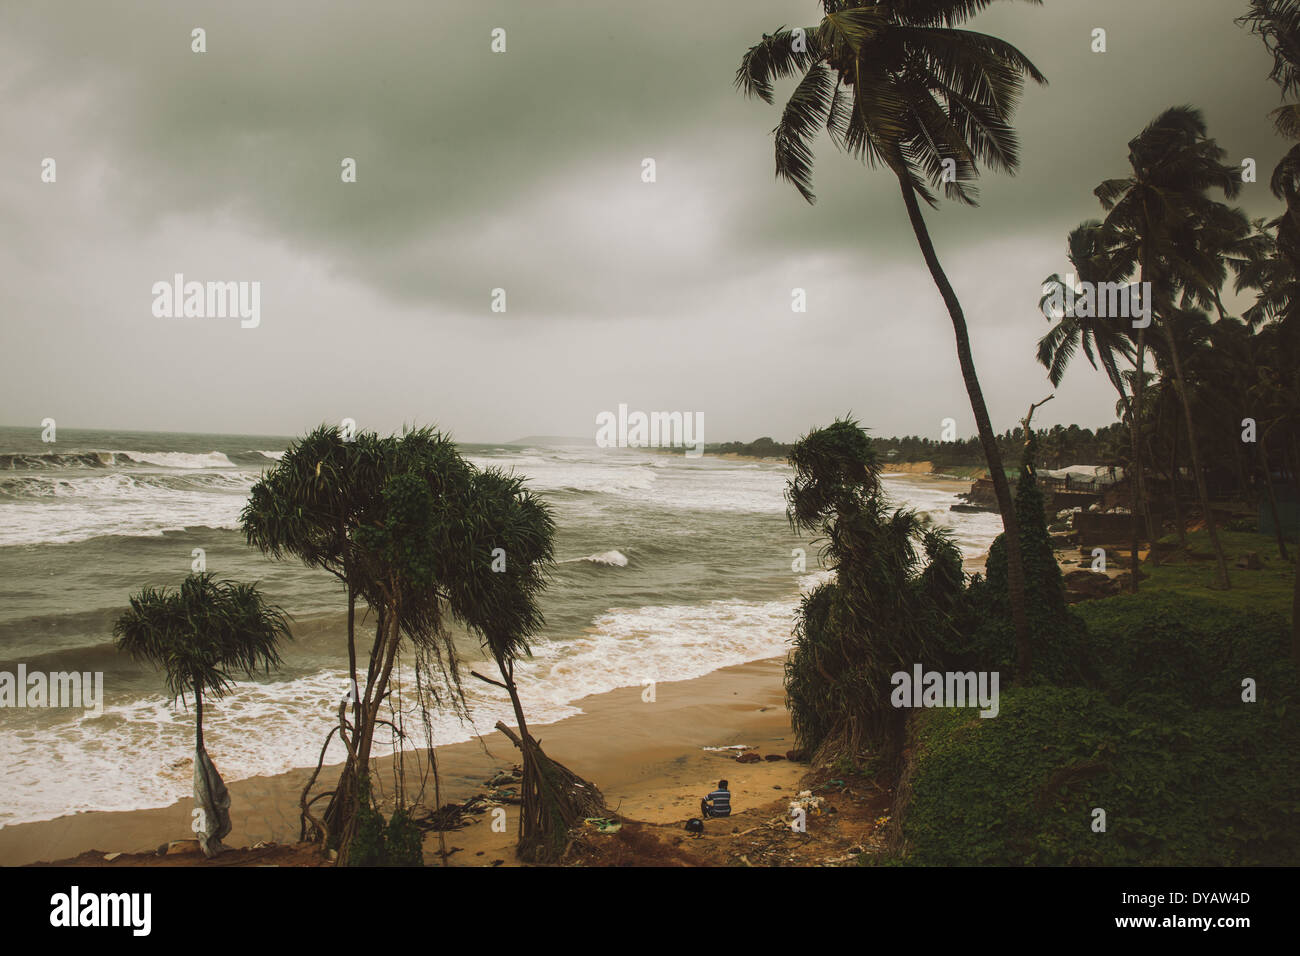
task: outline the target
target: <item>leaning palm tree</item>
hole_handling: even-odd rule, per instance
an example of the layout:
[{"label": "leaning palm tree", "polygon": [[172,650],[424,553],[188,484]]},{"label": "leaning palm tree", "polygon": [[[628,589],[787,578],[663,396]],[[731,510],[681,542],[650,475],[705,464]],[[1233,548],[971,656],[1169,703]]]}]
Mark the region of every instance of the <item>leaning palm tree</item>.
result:
[{"label": "leaning palm tree", "polygon": [[992,0],[824,0],[821,25],[793,31],[781,28],[745,52],[735,82],[743,93],[773,103],[773,79],[802,74],[774,132],[777,175],[790,181],[809,204],[816,200],[812,190],[812,140],[824,128],[837,148],[875,167],[885,167],[896,177],[922,256],[945,304],[954,329],[959,363],[1001,513],[1008,548],[1010,601],[1018,644],[1017,677],[1027,680],[1031,665],[1031,645],[1025,606],[1025,581],[1015,506],[973,360],[964,312],[934,249],[918,200],[937,206],[933,186],[955,201],[975,205],[979,163],[1013,174],[1019,165],[1018,140],[1010,122],[1027,77],[1043,84],[1047,79],[1018,49],[997,37],[957,28]]},{"label": "leaning palm tree", "polygon": [[193,785],[197,816],[195,827],[204,855],[211,858],[223,849],[221,841],[231,830],[229,795],[216,768],[205,750],[203,731],[203,697],[222,698],[233,685],[236,671],[251,678],[257,670],[268,671],[279,664],[278,642],[290,635],[286,616],[279,608],[265,605],[256,585],[216,581],[210,573],[189,576],[176,591],[146,588],[130,599],[130,608],[114,624],[116,648],[164,670],[167,689],[173,699],[192,693],[195,706],[195,752]]}]

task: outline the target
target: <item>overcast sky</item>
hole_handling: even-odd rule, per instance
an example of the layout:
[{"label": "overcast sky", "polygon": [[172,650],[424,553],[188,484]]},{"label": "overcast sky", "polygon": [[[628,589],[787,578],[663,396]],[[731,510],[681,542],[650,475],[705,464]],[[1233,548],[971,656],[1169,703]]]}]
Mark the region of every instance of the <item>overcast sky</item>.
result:
[{"label": "overcast sky", "polygon": [[[162,430],[289,434],[344,417],[385,432],[410,421],[438,424],[465,441],[505,441],[524,434],[594,435],[596,413],[617,408],[703,412],[706,441],[794,436],[849,409],[877,434],[938,434],[944,417],[975,433],[946,313],[922,263],[894,180],[819,145],[815,207],[773,176],[771,131],[780,110],[734,91],[734,70],[747,47],[782,25],[816,24],[822,7],[813,0],[590,2],[579,0],[219,3],[28,3],[0,9],[0,329],[0,424]],[[1043,277],[1065,269],[1066,232],[1100,211],[1091,189],[1126,170],[1126,142],[1167,106],[1196,104],[1233,161],[1255,157],[1261,177],[1239,200],[1254,217],[1276,214],[1266,179],[1283,148],[1266,115],[1280,101],[1261,42],[1233,23],[1245,0],[1046,0],[1045,6],[1000,2],[970,25],[1012,41],[1048,75],[1050,86],[1028,89],[1018,117],[1024,164],[1018,177],[985,176],[978,210],[947,205],[928,216],[933,237],[965,308],[994,425],[1002,431],[1051,391],[1033,350],[1046,325],[1036,307]],[[154,317],[152,285],[178,273],[189,279],[261,282],[261,325],[242,329],[237,319]],[[1111,387],[1082,360],[1034,422],[1102,425],[1114,419]],[[1108,53],[1090,52],[1093,28],[1108,30]],[[807,289],[807,313],[791,312],[793,287]],[[357,183],[341,182],[342,158],[356,158]],[[191,52],[193,28],[205,29],[207,53]],[[57,182],[40,181],[44,158],[56,159]],[[506,30],[506,53],[491,52],[492,29]],[[507,312],[492,312],[492,289],[505,288]],[[641,182],[645,157],[656,161],[657,182]]]}]

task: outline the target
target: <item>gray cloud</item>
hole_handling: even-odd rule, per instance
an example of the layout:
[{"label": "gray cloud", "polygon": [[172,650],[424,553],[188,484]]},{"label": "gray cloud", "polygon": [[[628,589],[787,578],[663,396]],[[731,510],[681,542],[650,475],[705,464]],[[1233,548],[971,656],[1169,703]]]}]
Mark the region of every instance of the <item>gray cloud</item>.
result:
[{"label": "gray cloud", "polygon": [[[466,439],[591,431],[595,413],[618,404],[705,411],[708,440],[794,434],[850,408],[879,432],[935,432],[945,416],[972,432],[946,315],[921,264],[893,180],[820,148],[815,208],[773,178],[770,134],[778,109],[737,95],[730,82],[743,49],[777,25],[816,21],[818,3],[769,0],[724,10],[683,3],[573,3],[191,4],[182,9],[142,3],[6,9],[0,16],[0,205],[10,226],[0,240],[6,349],[0,359],[5,416],[16,424],[58,414],[61,424],[284,433],[347,414],[377,428],[437,419]],[[1092,186],[1125,170],[1126,141],[1167,105],[1198,104],[1230,155],[1256,157],[1264,177],[1282,151],[1265,114],[1278,102],[1261,44],[1233,23],[1233,2],[998,4],[973,24],[1014,41],[1049,75],[1050,87],[1028,90],[1021,112],[1022,175],[986,178],[979,210],[945,207],[928,218],[971,322],[978,362],[997,426],[1006,428],[1049,389],[1031,353],[1045,326],[1035,309],[1039,279],[1062,268],[1065,232],[1098,211]],[[198,279],[260,279],[264,290],[262,327],[152,318],[149,286],[177,271]],[[1109,385],[1081,370],[1073,373],[1040,419],[1098,424],[1111,419]],[[1277,208],[1261,182],[1241,199],[1254,216]],[[58,158],[58,185],[38,182],[41,157]],[[1088,51],[1093,26],[1109,30],[1109,53]],[[808,289],[809,313],[791,314],[790,289]],[[360,181],[342,185],[338,162],[356,157]],[[189,52],[191,27],[207,29],[208,53]],[[490,53],[489,30],[506,28],[508,53]],[[505,287],[510,311],[494,316],[488,294]],[[645,156],[656,158],[658,182],[639,181]]]}]

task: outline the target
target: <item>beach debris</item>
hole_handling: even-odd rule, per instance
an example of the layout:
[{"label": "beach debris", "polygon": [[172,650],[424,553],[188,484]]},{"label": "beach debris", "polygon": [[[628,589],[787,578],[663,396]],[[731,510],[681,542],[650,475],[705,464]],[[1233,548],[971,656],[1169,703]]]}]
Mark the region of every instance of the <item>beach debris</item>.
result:
[{"label": "beach debris", "polygon": [[800,792],[790,805],[790,811],[792,815],[802,810],[805,814],[820,814],[824,801],[823,797],[814,795],[810,789]]},{"label": "beach debris", "polygon": [[274,847],[279,845],[273,841],[259,841],[250,848],[253,849],[261,849]]},{"label": "beach debris", "polygon": [[109,853],[105,853],[103,858],[107,862],[111,862],[121,856],[123,854],[120,852],[113,852]]},{"label": "beach debris", "polygon": [[763,756],[764,760],[769,762],[780,761],[785,759],[785,757],[779,754],[767,754]]},{"label": "beach debris", "polygon": [[605,834],[610,834],[618,832],[621,828],[622,824],[616,821],[602,817],[584,818],[584,823],[589,826],[594,827],[598,833]]},{"label": "beach debris", "polygon": [[714,746],[703,746],[702,750],[710,752],[714,752],[725,753],[729,751],[746,751],[755,749],[751,745],[735,744],[736,745]]},{"label": "beach debris", "polygon": [[184,840],[172,841],[160,847],[159,856],[171,856],[203,852],[198,839],[194,840]]},{"label": "beach debris", "polygon": [[737,754],[736,761],[740,763],[751,763],[758,762],[762,759],[756,752],[746,752]]},{"label": "beach debris", "polygon": [[523,776],[523,772],[521,767],[516,766],[509,770],[503,770],[496,773],[486,781],[486,785],[491,789],[521,785]]},{"label": "beach debris", "polygon": [[805,750],[801,749],[786,751],[786,759],[793,762],[805,762],[807,759],[807,754]]}]

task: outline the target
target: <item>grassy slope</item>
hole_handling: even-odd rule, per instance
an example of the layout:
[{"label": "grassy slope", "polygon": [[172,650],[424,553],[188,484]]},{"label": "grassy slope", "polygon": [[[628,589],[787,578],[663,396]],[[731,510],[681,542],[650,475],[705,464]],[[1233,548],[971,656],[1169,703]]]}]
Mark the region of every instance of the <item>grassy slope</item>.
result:
[{"label": "grassy slope", "polygon": [[[1215,569],[1206,533],[1189,535],[1190,555],[1147,571],[1141,594],[1087,603],[1078,608],[1095,637],[1091,647],[1101,663],[1102,686],[1095,689],[1040,687],[1004,691],[998,719],[981,720],[968,710],[924,710],[915,724],[916,758],[902,831],[911,851],[908,862],[922,864],[1221,864],[1300,863],[1300,722],[1296,719],[1295,686],[1286,653],[1295,566],[1282,562],[1271,539],[1255,534],[1222,532],[1230,567],[1243,552],[1256,551],[1264,565],[1262,570],[1231,569],[1232,590],[1211,590]],[[1241,702],[1240,681],[1244,674],[1259,681],[1258,703]],[[1092,830],[1093,810],[1099,806],[1108,812],[1106,832]]]}]

